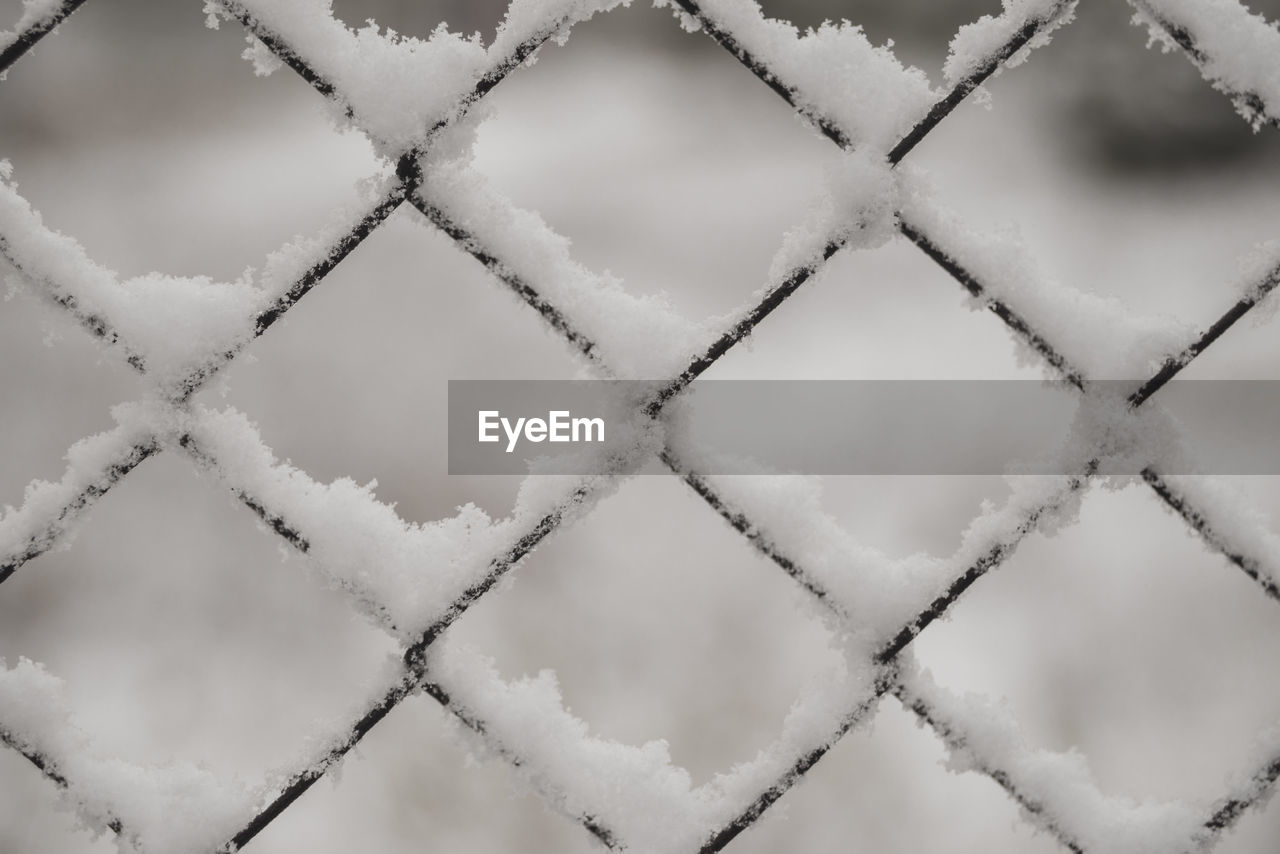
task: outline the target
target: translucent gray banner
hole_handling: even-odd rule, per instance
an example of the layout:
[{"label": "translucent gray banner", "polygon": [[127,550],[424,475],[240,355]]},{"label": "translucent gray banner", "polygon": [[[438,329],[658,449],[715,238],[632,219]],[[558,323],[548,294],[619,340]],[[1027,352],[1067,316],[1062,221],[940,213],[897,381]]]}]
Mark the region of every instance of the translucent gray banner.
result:
[{"label": "translucent gray banner", "polygon": [[1166,474],[1280,474],[1280,381],[1176,381],[1136,409],[1126,399],[1140,384],[1114,381],[1091,383],[1086,394],[1065,384],[1029,381],[698,381],[663,409],[656,421],[643,414],[661,384],[635,381],[466,381],[449,381],[449,473],[454,474],[590,474],[634,470],[663,452],[704,474],[963,475],[994,474],[1076,474],[1090,467],[1107,474],[1138,474],[1149,465]]}]

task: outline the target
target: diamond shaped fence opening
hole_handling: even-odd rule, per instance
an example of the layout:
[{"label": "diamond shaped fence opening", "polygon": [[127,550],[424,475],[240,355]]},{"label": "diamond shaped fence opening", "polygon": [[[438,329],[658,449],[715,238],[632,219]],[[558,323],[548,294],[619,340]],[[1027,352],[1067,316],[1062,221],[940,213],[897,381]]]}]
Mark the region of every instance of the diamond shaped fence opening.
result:
[{"label": "diamond shaped fence opening", "polygon": [[[79,326],[142,381],[147,392],[109,410],[114,427],[72,445],[60,480],[35,480],[0,520],[0,592],[23,597],[7,609],[0,688],[0,738],[31,771],[0,770],[18,791],[3,838],[18,851],[114,844],[124,850],[176,853],[351,845],[348,838],[274,824],[307,808],[307,794],[364,743],[389,770],[432,765],[431,742],[402,721],[416,706],[437,703],[466,749],[504,764],[534,799],[580,825],[582,846],[648,852],[751,850],[753,826],[773,817],[833,747],[895,704],[937,736],[953,768],[987,777],[1031,827],[1070,852],[1273,850],[1266,831],[1228,835],[1249,809],[1264,809],[1280,776],[1280,736],[1260,731],[1243,767],[1186,801],[1134,800],[1095,782],[1081,755],[1033,747],[1014,716],[988,698],[952,695],[915,661],[912,642],[1015,553],[1028,534],[1069,524],[1084,492],[1096,488],[1097,458],[1069,476],[1015,479],[1003,504],[977,506],[953,555],[891,558],[851,536],[809,480],[710,476],[692,469],[670,445],[655,460],[691,494],[708,525],[727,525],[795,584],[803,616],[824,627],[838,656],[797,698],[773,740],[697,786],[658,740],[637,747],[600,737],[563,702],[552,672],[506,680],[492,660],[451,640],[448,629],[496,585],[518,582],[522,561],[543,541],[588,516],[628,475],[527,479],[508,515],[464,503],[453,515],[418,525],[378,498],[371,471],[324,483],[291,462],[286,442],[267,447],[256,424],[217,395],[231,366],[252,357],[310,292],[335,283],[334,271],[394,216],[447,243],[593,376],[662,378],[645,410],[654,417],[749,337],[764,338],[794,295],[816,289],[832,259],[894,243],[918,249],[971,305],[1006,326],[1025,361],[1091,396],[1090,378],[1141,374],[1127,405],[1139,409],[1280,285],[1280,252],[1270,243],[1215,281],[1221,310],[1191,325],[1140,316],[1039,275],[1031,253],[952,212],[911,155],[999,73],[1020,65],[1076,14],[1073,0],[1015,0],[957,32],[939,78],[906,66],[849,22],[802,31],[765,16],[752,0],[666,0],[658,12],[607,0],[514,0],[494,35],[459,36],[442,27],[419,39],[335,20],[328,0],[208,0],[191,21],[244,33],[255,72],[288,75],[336,120],[370,169],[324,226],[292,240],[230,281],[163,273],[120,277],[18,192],[30,146],[15,145],[0,187],[0,247],[11,288]],[[722,48],[831,147],[811,215],[784,237],[754,296],[728,316],[687,319],[660,299],[578,263],[567,240],[507,198],[476,157],[494,90],[570,37],[623,20]],[[72,621],[61,657],[127,636],[148,609],[163,615],[176,578],[148,584],[191,549],[220,554],[223,542],[263,536],[277,540],[286,563],[262,568],[262,588],[239,569],[201,627],[212,643],[200,660],[148,649],[117,663],[138,690],[123,690],[111,673],[70,678],[24,656],[24,633],[38,630],[42,596],[71,608],[78,590],[53,589],[39,577],[93,509],[120,499],[115,487],[159,456],[193,470],[238,505],[213,538],[185,537],[161,515],[129,522],[154,557],[136,571],[85,583],[143,605],[133,619]],[[1130,0],[1136,19],[1163,48],[1183,54],[1258,133],[1280,123],[1280,31],[1233,0]],[[1148,466],[1132,488],[1168,510],[1264,600],[1280,601],[1280,540],[1250,503],[1218,480],[1170,476]],[[518,810],[496,792],[485,802],[423,804],[409,774],[391,798],[337,788],[324,798],[377,800],[364,835],[370,847],[563,848],[553,837],[481,836],[492,815]],[[328,704],[273,693],[269,674],[242,680],[230,655],[251,653],[237,618],[268,599],[278,615],[273,660],[290,660],[290,681],[333,678],[307,638],[345,639],[381,663],[332,687]],[[25,0],[0,42],[5,87],[27,72],[49,74],[58,39],[103,0]],[[201,756],[201,729],[232,706],[297,739],[271,750],[294,758],[265,768],[243,744]],[[449,365],[450,335],[503,341],[503,322],[424,337],[417,359]],[[333,406],[341,408],[340,383],[387,382],[388,395],[420,394],[402,368],[366,378],[336,358]],[[82,827],[22,817],[36,774]],[[165,697],[165,667],[209,671],[208,690]],[[446,314],[452,283],[431,265],[411,275]],[[793,832],[797,848],[831,849],[810,810]],[[938,825],[930,845],[949,850],[948,818],[907,813],[888,823]],[[222,201],[228,212],[271,205],[272,174],[263,170],[263,197]],[[126,136],[109,144],[162,157],[165,140]],[[6,438],[6,471],[22,460],[29,423]],[[724,603],[707,593],[704,631],[716,633]],[[338,332],[322,344],[331,356],[361,345]],[[348,605],[359,630],[334,622],[333,596]],[[600,50],[590,62],[661,63]],[[136,632],[142,638],[182,629],[170,619]],[[662,536],[656,519],[637,518],[638,536]],[[280,374],[318,369],[302,352]],[[50,132],[76,127],[54,104]],[[861,843],[899,846],[880,828]],[[297,568],[306,582],[282,587],[278,577]],[[365,397],[358,418],[386,417]],[[476,837],[456,835],[460,817],[478,828]],[[185,709],[185,720],[163,722],[165,707]],[[555,632],[555,612],[528,616]],[[326,611],[298,590],[325,591]],[[185,237],[196,248],[209,236],[196,227]],[[204,140],[209,159],[234,156]],[[373,317],[396,306],[360,305]],[[396,732],[394,755],[379,737]],[[546,356],[548,376],[564,367]]]}]

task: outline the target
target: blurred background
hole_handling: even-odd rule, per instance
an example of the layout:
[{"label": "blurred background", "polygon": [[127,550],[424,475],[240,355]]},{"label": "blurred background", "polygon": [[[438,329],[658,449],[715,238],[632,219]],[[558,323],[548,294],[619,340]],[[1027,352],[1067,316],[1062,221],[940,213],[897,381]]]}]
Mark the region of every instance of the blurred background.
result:
[{"label": "blurred background", "polygon": [[[99,504],[71,547],[25,566],[0,592],[0,658],[32,657],[63,678],[80,721],[102,750],[145,763],[185,758],[252,780],[297,754],[307,734],[333,724],[393,644],[320,583],[219,486],[176,457],[149,460]],[[0,83],[0,156],[48,225],[77,237],[94,259],[128,277],[153,270],[231,280],[289,239],[314,232],[378,164],[360,135],[334,130],[320,97],[288,71],[256,79],[237,26],[206,30],[199,1],[91,0]],[[1037,746],[1083,752],[1105,791],[1134,797],[1215,798],[1229,772],[1251,764],[1253,734],[1280,720],[1280,614],[1242,574],[1208,551],[1142,487],[1092,490],[1077,522],[1051,537],[1035,535],[914,646],[941,684],[1005,699]],[[1280,135],[1252,132],[1182,56],[1151,51],[1120,0],[1081,0],[1078,20],[1028,62],[991,82],[991,106],[964,104],[910,158],[933,174],[941,200],[978,227],[1016,226],[1058,280],[1203,326],[1228,306],[1239,259],[1280,224]],[[577,258],[698,318],[732,309],[763,283],[773,251],[818,195],[833,148],[705,35],[683,33],[669,13],[641,1],[584,25],[494,91],[476,163],[503,190],[573,240]],[[513,678],[554,667],[570,707],[598,733],[634,744],[662,737],[698,785],[772,740],[800,686],[830,659],[829,639],[798,590],[677,481],[637,477],[583,521],[553,537],[451,630]],[[400,211],[200,398],[249,413],[278,455],[325,481],[344,476],[368,483],[406,519],[426,523],[473,501],[497,518],[511,511],[516,480],[446,475],[444,400],[448,378],[572,378],[578,363],[541,322],[440,234]],[[412,699],[391,715],[357,751],[249,846],[250,852],[588,852],[595,842],[521,790],[504,764],[475,761],[431,699]],[[994,316],[967,310],[961,289],[913,248],[896,242],[876,252],[842,256],[707,375],[722,378],[1035,378]],[[941,745],[890,699],[869,726],[847,738],[732,851],[1052,852],[989,779],[945,770]],[[31,478],[59,479],[70,443],[112,425],[108,407],[141,394],[141,382],[59,314],[22,295],[0,307],[0,503],[18,504]],[[1000,478],[825,478],[826,507],[858,537],[892,554],[950,554],[982,502],[1008,494]],[[976,0],[770,0],[765,11],[804,26],[849,17],[937,82],[955,28],[999,6]],[[105,852],[114,845],[78,830],[50,784],[14,753],[0,752],[0,852]],[[440,23],[490,39],[504,3],[335,0],[338,16],[425,37]],[[1244,322],[1191,367],[1188,377],[1280,378],[1280,342],[1271,326]],[[1246,817],[1221,851],[1266,854],[1280,837],[1280,805]],[[1280,492],[1274,478],[1236,478],[1280,530]],[[0,0],[0,27],[18,19],[19,0]],[[1280,18],[1280,0],[1254,7]]]}]

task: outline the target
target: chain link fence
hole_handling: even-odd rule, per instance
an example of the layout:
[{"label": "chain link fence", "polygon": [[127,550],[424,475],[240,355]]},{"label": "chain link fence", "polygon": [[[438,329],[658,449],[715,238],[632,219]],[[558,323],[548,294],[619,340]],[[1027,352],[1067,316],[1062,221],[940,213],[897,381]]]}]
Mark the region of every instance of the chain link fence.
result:
[{"label": "chain link fence", "polygon": [[[614,3],[515,1],[498,39],[487,49],[439,59],[427,105],[398,105],[396,90],[378,91],[377,64],[389,56],[364,39],[371,76],[349,73],[361,57],[324,55],[326,25],[305,2],[209,0],[207,12],[250,33],[255,63],[287,66],[366,134],[391,167],[373,182],[365,208],[277,257],[258,301],[232,299],[225,325],[166,351],[164,337],[183,333],[181,322],[139,323],[140,304],[103,297],[91,263],[49,232],[14,193],[0,218],[0,253],[23,278],[147,379],[152,394],[117,414],[118,427],[81,445],[60,483],[37,485],[0,522],[0,583],[64,541],[78,520],[145,461],[161,453],[181,456],[213,476],[293,550],[310,555],[359,608],[403,646],[401,662],[343,729],[320,736],[317,749],[268,791],[236,796],[200,778],[118,776],[82,759],[76,742],[61,733],[47,674],[33,664],[12,669],[0,698],[0,738],[69,795],[85,822],[140,850],[236,851],[246,846],[410,696],[429,695],[529,779],[549,803],[610,849],[718,852],[748,830],[847,734],[866,723],[884,697],[895,696],[971,767],[998,783],[1030,821],[1072,851],[1209,851],[1246,810],[1267,802],[1280,775],[1280,744],[1274,739],[1213,804],[1152,807],[1107,799],[1070,764],[1022,746],[1013,721],[975,711],[923,678],[909,654],[914,639],[946,615],[968,589],[1007,560],[1030,533],[1069,509],[1095,478],[1098,457],[1069,477],[1048,479],[995,516],[923,600],[880,605],[875,588],[840,580],[857,568],[811,565],[812,543],[798,543],[740,481],[700,475],[669,445],[658,454],[661,464],[817,602],[830,622],[865,640],[867,614],[881,614],[870,640],[851,650],[847,674],[789,723],[777,742],[709,788],[672,784],[670,767],[640,752],[611,752],[573,726],[564,710],[468,670],[479,663],[438,649],[442,634],[552,533],[585,515],[627,475],[551,480],[510,519],[471,539],[465,519],[444,544],[420,542],[368,495],[339,495],[273,460],[250,426],[193,404],[193,398],[400,208],[413,208],[530,308],[601,377],[636,372],[622,364],[598,308],[564,285],[576,269],[540,231],[517,235],[517,221],[485,216],[459,201],[469,184],[434,155],[489,93],[545,45]],[[1275,30],[1228,0],[1201,3],[1132,1],[1135,8],[1220,89],[1255,128],[1277,124]],[[860,129],[828,111],[831,94],[812,90],[830,56],[799,64],[750,0],[676,0],[678,20],[716,42],[835,146],[850,153],[866,141]],[[1071,19],[1074,1],[1012,3],[984,28],[949,87],[879,149],[894,170],[961,102]],[[1007,326],[1055,376],[1088,396],[1089,372],[983,273],[982,252],[914,206],[894,213],[891,226]],[[645,408],[655,420],[686,389],[803,287],[868,226],[845,217],[800,261],[781,268],[753,302],[678,363]],[[1280,601],[1273,539],[1243,527],[1204,487],[1148,467],[1141,475],[1150,492],[1271,599]],[[1280,264],[1263,265],[1229,310],[1164,358],[1126,401],[1139,409],[1280,285]],[[32,2],[0,53],[5,73],[85,1]],[[185,309],[221,318],[218,299],[197,297]],[[399,581],[384,583],[370,566],[405,570]],[[121,792],[118,780],[134,780],[134,791]]]}]

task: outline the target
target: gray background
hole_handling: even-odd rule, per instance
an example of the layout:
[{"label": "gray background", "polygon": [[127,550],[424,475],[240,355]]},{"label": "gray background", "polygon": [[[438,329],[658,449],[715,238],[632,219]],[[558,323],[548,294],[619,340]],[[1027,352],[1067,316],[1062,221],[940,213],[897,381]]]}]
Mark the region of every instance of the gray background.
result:
[{"label": "gray background", "polygon": [[[39,659],[64,678],[88,732],[106,750],[143,762],[187,757],[251,777],[299,750],[301,734],[343,715],[348,695],[392,644],[319,584],[227,494],[175,457],[147,463],[99,505],[70,550],[41,557],[0,589],[0,657]],[[26,196],[53,227],[78,237],[92,257],[128,276],[155,270],[233,278],[293,235],[311,233],[376,163],[362,138],[332,130],[319,97],[290,73],[255,79],[238,29],[204,30],[200,3],[94,0],[0,83],[0,146]],[[1280,614],[1237,572],[1208,552],[1142,488],[1092,492],[1077,524],[1048,539],[1037,534],[915,646],[942,684],[1006,697],[1035,744],[1086,753],[1105,791],[1136,796],[1214,797],[1226,773],[1249,763],[1251,734],[1280,718]],[[661,292],[694,317],[727,311],[759,286],[783,231],[802,218],[833,152],[724,52],[640,2],[585,26],[493,93],[496,114],[481,131],[478,165],[521,205],[539,209],[589,267],[612,269],[635,292]],[[1199,322],[1219,314],[1238,257],[1280,223],[1280,137],[1252,134],[1182,57],[1151,52],[1117,0],[1083,0],[1080,19],[1027,65],[994,81],[992,111],[967,103],[911,157],[934,172],[944,200],[979,225],[1016,221],[1047,268],[1075,285]],[[764,746],[828,646],[798,591],[676,481],[651,476],[630,483],[583,522],[555,537],[460,622],[456,634],[492,655],[509,678],[554,666],[570,707],[600,733],[633,743],[662,737],[699,782]],[[203,399],[247,411],[279,454],[319,478],[378,479],[377,493],[409,520],[431,521],[472,500],[497,517],[511,509],[515,479],[446,477],[443,403],[447,378],[567,378],[577,369],[565,346],[445,239],[401,211],[241,359]],[[343,764],[251,845],[252,852],[589,851],[587,834],[514,789],[505,766],[471,763],[431,699],[407,701]],[[995,318],[965,310],[961,290],[911,247],[898,245],[840,259],[708,375],[723,378],[1033,378]],[[848,737],[762,824],[733,843],[736,851],[1053,851],[988,779],[946,772],[939,743],[889,700],[873,726]],[[111,425],[107,407],[138,395],[141,383],[57,314],[21,297],[0,308],[0,501],[16,504],[31,477],[59,478],[67,445]],[[949,553],[982,500],[1005,494],[998,478],[826,478],[826,505],[854,534],[892,554]],[[807,23],[848,15],[937,78],[951,31],[994,4],[879,0],[873,3],[766,3],[768,11]],[[18,756],[0,752],[0,852],[108,851],[55,808],[55,790]],[[498,3],[342,2],[336,11],[352,24],[372,16],[404,33],[426,35],[440,19],[489,34],[502,13]],[[1244,323],[1189,370],[1188,377],[1277,378],[1280,348],[1273,328]],[[1269,852],[1280,831],[1280,806],[1247,818],[1222,851]],[[1280,528],[1280,495],[1272,478],[1238,478]],[[3,0],[0,21],[15,20],[21,4]]]}]

